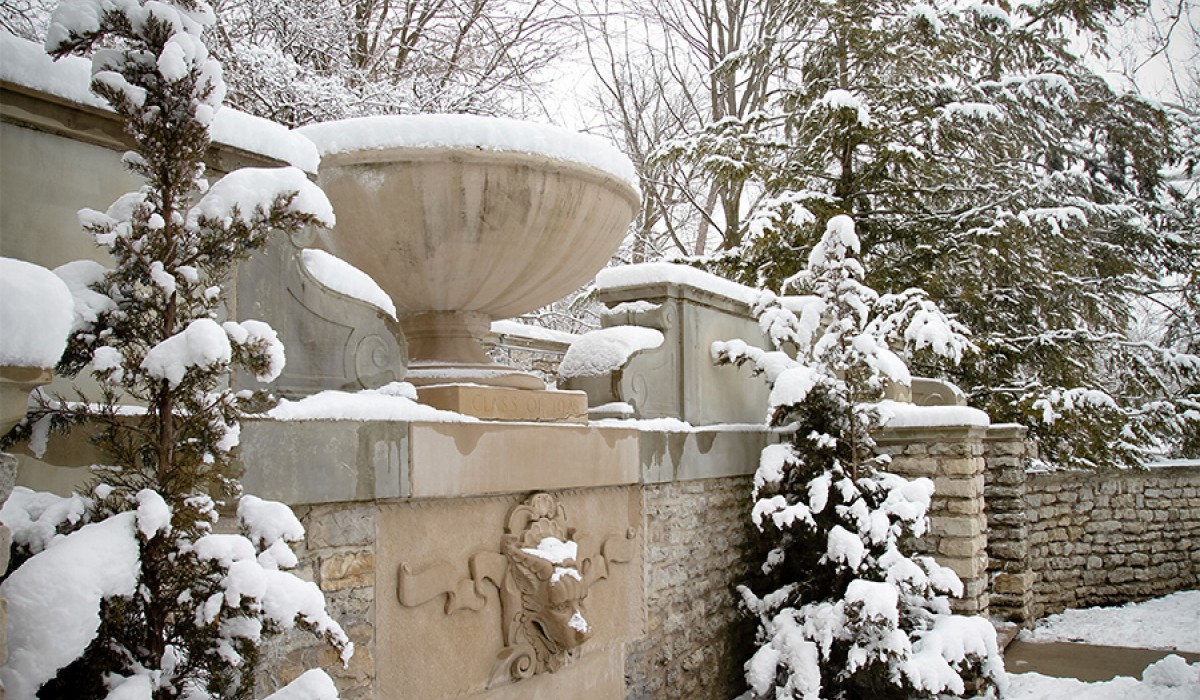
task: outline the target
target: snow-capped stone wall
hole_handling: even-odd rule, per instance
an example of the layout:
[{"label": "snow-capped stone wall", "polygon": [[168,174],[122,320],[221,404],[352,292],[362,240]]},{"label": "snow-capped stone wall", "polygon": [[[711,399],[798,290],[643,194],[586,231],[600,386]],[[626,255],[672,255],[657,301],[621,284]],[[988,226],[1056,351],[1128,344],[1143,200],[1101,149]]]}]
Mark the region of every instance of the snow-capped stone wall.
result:
[{"label": "snow-capped stone wall", "polygon": [[1005,463],[1005,454],[988,457],[992,467],[987,492],[993,579],[993,612],[1023,623],[1070,608],[1117,604],[1150,598],[1200,585],[1200,463],[1161,465],[1142,470],[1111,472],[1028,472]]}]

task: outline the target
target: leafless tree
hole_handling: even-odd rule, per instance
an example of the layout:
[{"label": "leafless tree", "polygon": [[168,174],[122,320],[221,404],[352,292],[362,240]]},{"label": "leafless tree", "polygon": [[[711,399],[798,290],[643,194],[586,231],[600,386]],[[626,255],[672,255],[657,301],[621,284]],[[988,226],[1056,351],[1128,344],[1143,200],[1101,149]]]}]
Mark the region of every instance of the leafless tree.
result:
[{"label": "leafless tree", "polygon": [[382,113],[439,111],[518,115],[537,110],[546,70],[573,44],[573,12],[554,0],[326,0],[217,0],[220,42],[215,48],[230,74],[231,104],[291,125],[324,119]]},{"label": "leafless tree", "polygon": [[781,45],[791,41],[786,25],[795,19],[788,0],[673,0],[647,5],[594,1],[589,14],[588,54],[601,87],[599,110],[609,128],[624,140],[642,174],[647,204],[639,231],[645,243],[664,238],[671,248],[688,255],[735,248],[742,240],[748,177],[740,165],[750,123],[762,117],[782,74],[779,62]]}]

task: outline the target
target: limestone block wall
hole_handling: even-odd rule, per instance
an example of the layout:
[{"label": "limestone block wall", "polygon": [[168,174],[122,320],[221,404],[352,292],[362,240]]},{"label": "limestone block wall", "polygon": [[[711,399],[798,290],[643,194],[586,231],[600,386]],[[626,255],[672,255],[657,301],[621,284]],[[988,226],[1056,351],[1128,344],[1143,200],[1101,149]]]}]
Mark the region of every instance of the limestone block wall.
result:
[{"label": "limestone block wall", "polygon": [[1031,607],[1034,576],[1028,565],[1029,533],[1027,512],[1025,507],[1027,446],[1025,441],[1026,429],[1018,425],[992,426],[985,442],[987,467],[985,475],[985,495],[988,530],[988,572],[991,580],[990,601],[990,614],[1012,621],[1024,622],[1037,619]]},{"label": "limestone block wall", "polygon": [[626,697],[632,700],[683,698],[723,700],[744,691],[743,668],[753,644],[754,623],[736,608],[735,586],[745,582],[764,559],[765,553],[755,551],[753,529],[748,516],[752,485],[751,477],[739,476],[647,485],[642,490],[646,543],[644,579],[646,614],[646,635],[628,646],[625,659]]},{"label": "limestone block wall", "polygon": [[[1200,464],[1116,472],[1025,472],[1023,484],[1001,484],[998,478],[991,489],[1015,489],[1019,498],[992,500],[997,515],[1010,515],[1000,507],[1021,507],[1025,513],[1023,553],[1019,541],[1020,526],[1013,528],[1013,535],[992,545],[1001,545],[1006,566],[1030,583],[1021,602],[1026,621],[1071,608],[1122,603],[1156,596],[1200,585]],[[998,477],[1010,481],[1015,477],[1002,471]],[[1026,568],[1023,572],[1016,571],[1023,555]],[[997,583],[1007,581],[997,575]]]},{"label": "limestone block wall", "polygon": [[337,683],[342,700],[363,700],[375,697],[375,675],[376,637],[375,633],[377,512],[372,504],[359,502],[297,506],[294,510],[306,529],[306,540],[293,548],[301,562],[293,572],[304,579],[315,582],[325,596],[329,612],[343,627],[355,645],[355,653],[347,667],[341,664],[335,651],[306,632],[291,631],[266,646],[259,681],[259,696],[285,685],[310,668],[323,667]]},{"label": "limestone block wall", "polygon": [[987,614],[989,605],[987,570],[987,522],[984,513],[984,485],[986,428],[978,426],[888,428],[875,437],[879,451],[892,456],[891,471],[910,478],[925,477],[933,479],[935,490],[930,511],[930,530],[917,544],[918,550],[928,554],[956,572],[964,586],[964,597],[952,601],[954,611],[967,614]]}]

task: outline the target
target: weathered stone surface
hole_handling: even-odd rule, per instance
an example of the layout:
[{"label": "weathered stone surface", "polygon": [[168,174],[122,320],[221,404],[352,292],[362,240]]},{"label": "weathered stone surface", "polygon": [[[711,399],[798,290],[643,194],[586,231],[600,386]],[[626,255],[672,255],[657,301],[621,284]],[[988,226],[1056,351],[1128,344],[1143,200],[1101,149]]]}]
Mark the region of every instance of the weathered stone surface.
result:
[{"label": "weathered stone surface", "polygon": [[638,431],[626,428],[490,423],[413,423],[410,430],[411,468],[410,476],[411,492],[415,498],[455,497],[538,490],[596,487],[637,483],[640,479]]},{"label": "weathered stone surface", "polygon": [[[377,700],[466,697],[484,693],[492,680],[491,693],[508,686],[509,664],[500,664],[501,676],[497,678],[498,657],[507,647],[499,592],[494,580],[505,581],[493,562],[506,560],[499,553],[511,513],[527,499],[524,493],[490,497],[413,500],[379,504],[380,534],[375,555],[380,579],[375,619]],[[582,551],[598,551],[611,537],[627,543],[629,561],[608,564],[608,576],[590,585],[582,613],[593,634],[580,650],[580,660],[593,656],[620,658],[624,645],[644,635],[645,606],[642,597],[644,580],[640,491],[636,486],[562,491],[555,493]],[[421,590],[430,594],[401,597],[401,570],[438,584]],[[447,599],[439,583],[451,579],[456,600],[468,606],[447,615]],[[553,674],[582,680],[571,663]],[[504,697],[520,696],[521,680]],[[585,567],[583,573],[599,574]],[[631,530],[635,539],[625,540]]]},{"label": "weathered stone surface", "polygon": [[981,515],[976,516],[954,515],[939,515],[937,519],[936,530],[939,535],[946,538],[974,538],[982,534],[986,527],[986,519]]},{"label": "weathered stone surface", "polygon": [[742,666],[752,648],[754,629],[751,620],[738,612],[735,585],[747,582],[766,554],[756,548],[757,535],[748,519],[752,482],[747,476],[645,486],[643,496],[648,580],[646,594],[647,636],[628,647],[625,668],[628,698],[649,699],[694,698],[701,700],[733,697],[743,691]]},{"label": "weathered stone surface", "polygon": [[1024,572],[1008,574],[998,574],[993,581],[993,590],[997,593],[1003,595],[1022,595],[1029,590],[1033,583],[1035,575],[1032,571],[1024,571]]},{"label": "weathered stone surface", "polygon": [[983,494],[984,478],[981,474],[970,478],[948,477],[939,476],[934,478],[935,493],[942,496],[966,498],[979,498]]},{"label": "weathered stone surface", "polygon": [[361,588],[370,587],[375,584],[375,560],[373,551],[369,550],[356,551],[339,553],[320,559],[319,567],[321,588],[326,591],[334,591],[349,588]]},{"label": "weathered stone surface", "polygon": [[376,535],[375,509],[373,505],[324,504],[296,510],[306,524],[306,546],[310,549],[321,549],[373,545]]},{"label": "weathered stone surface", "polygon": [[697,426],[721,423],[762,423],[769,387],[746,368],[716,366],[707,352],[713,342],[742,337],[753,343],[757,337],[764,347],[768,344],[744,299],[736,299],[685,283],[665,282],[644,284],[607,284],[597,291],[597,299],[611,308],[628,301],[642,301],[655,305],[651,308],[608,314],[601,318],[603,326],[632,325],[653,328],[665,334],[664,343],[657,348],[637,353],[620,369],[607,376],[566,380],[565,388],[587,390],[591,406],[617,401],[632,404],[638,418],[676,418]]},{"label": "weathered stone surface", "polygon": [[456,384],[418,388],[418,394],[421,402],[438,408],[472,416],[485,420],[573,423],[587,424],[588,395],[580,391],[549,391]]},{"label": "weathered stone surface", "polygon": [[[1032,620],[1035,613],[1053,613],[1065,608],[1122,603],[1193,587],[1200,583],[1200,540],[1200,518],[1193,515],[1182,494],[1200,485],[1200,467],[1185,466],[1122,472],[1064,472],[1060,473],[1020,472],[1018,482],[1012,469],[989,470],[988,509],[994,593],[1001,602],[997,612],[1013,619]],[[1032,575],[1032,586],[1018,586],[1014,574]],[[996,483],[1025,494],[1014,500],[1010,491],[999,492]]]}]

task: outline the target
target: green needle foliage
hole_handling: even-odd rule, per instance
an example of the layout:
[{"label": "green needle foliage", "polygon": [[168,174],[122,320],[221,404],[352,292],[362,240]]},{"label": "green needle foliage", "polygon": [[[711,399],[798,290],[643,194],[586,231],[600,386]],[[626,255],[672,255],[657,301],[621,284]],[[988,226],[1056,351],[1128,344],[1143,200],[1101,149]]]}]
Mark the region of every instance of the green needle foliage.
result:
[{"label": "green needle foliage", "polygon": [[[111,270],[92,263],[72,263],[79,313],[72,339],[57,371],[69,377],[88,370],[99,385],[99,396],[78,395],[78,401],[44,399],[9,440],[46,433],[47,428],[88,430],[102,457],[81,526],[136,511],[137,585],[131,594],[105,597],[99,607],[100,626],[86,651],[41,686],[40,698],[102,698],[126,679],[148,678],[154,698],[252,698],[258,650],[262,637],[299,624],[331,642],[348,660],[353,645],[326,612],[317,587],[279,570],[297,564],[285,541],[303,537],[303,530],[285,506],[243,497],[231,468],[231,450],[238,444],[238,419],[253,398],[229,387],[230,371],[240,366],[268,382],[283,369],[283,350],[269,326],[257,321],[217,323],[225,311],[223,289],[236,263],[263,246],[270,232],[333,224],[332,211],[322,192],[295,168],[237,171],[208,186],[203,159],[210,146],[209,126],[225,95],[220,65],[208,55],[200,34],[215,19],[203,0],[167,2],[75,0],[57,10],[45,44],[52,56],[92,55],[92,90],[113,106],[134,146],[123,162],[146,183],[118,200],[105,212],[81,211],[83,228],[112,256]],[[240,497],[239,523],[246,536],[213,534],[220,500]],[[265,513],[286,531],[269,537],[258,531]],[[17,559],[23,569],[39,560],[39,552],[25,552]]]},{"label": "green needle foliage", "polygon": [[[1112,16],[1137,7],[1123,2],[943,5],[879,0],[803,1],[789,4],[791,42],[774,42],[764,60],[776,65],[773,109],[663,149],[664,156],[710,166],[709,177],[750,179],[747,190],[760,193],[747,220],[740,249],[707,262],[709,269],[749,284],[777,285],[800,269],[830,216],[848,213],[857,223],[870,285],[888,293],[918,287],[972,330],[979,353],[956,367],[914,364],[914,372],[947,375],[998,422],[1024,422],[1041,442],[1044,459],[1071,467],[1139,466],[1150,452],[1194,451],[1200,425],[1194,282],[1200,236],[1194,196],[1185,193],[1196,176],[1195,115],[1129,94],[1118,94],[1073,51],[1073,26],[1100,33]],[[1162,312],[1162,322],[1137,330],[1139,321]]]}]

